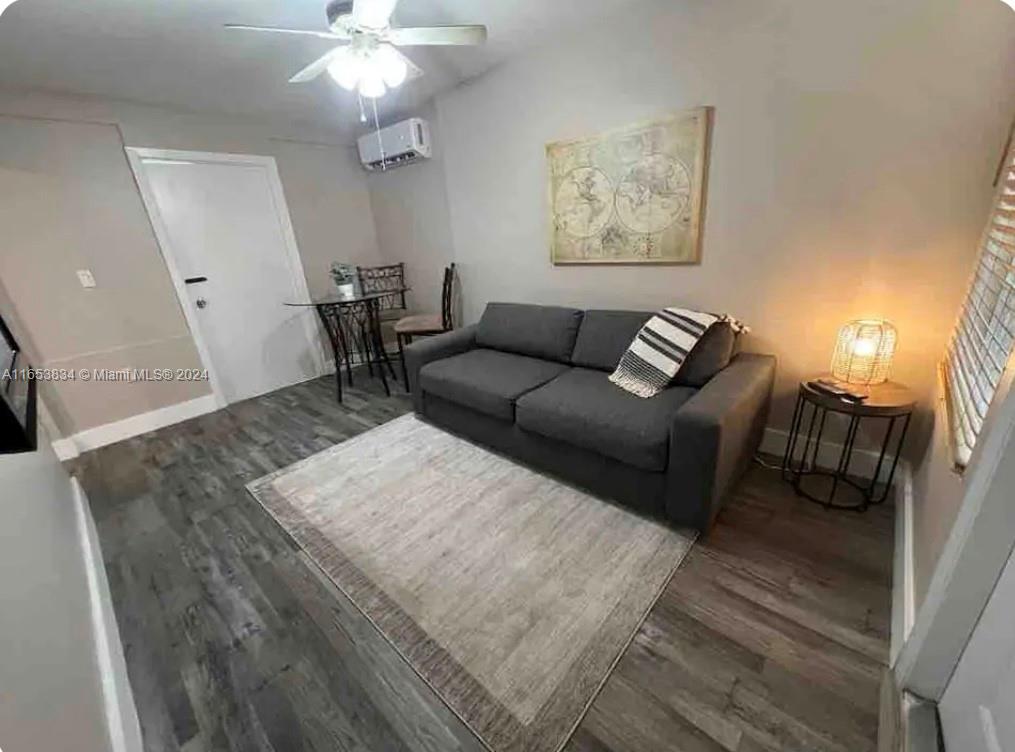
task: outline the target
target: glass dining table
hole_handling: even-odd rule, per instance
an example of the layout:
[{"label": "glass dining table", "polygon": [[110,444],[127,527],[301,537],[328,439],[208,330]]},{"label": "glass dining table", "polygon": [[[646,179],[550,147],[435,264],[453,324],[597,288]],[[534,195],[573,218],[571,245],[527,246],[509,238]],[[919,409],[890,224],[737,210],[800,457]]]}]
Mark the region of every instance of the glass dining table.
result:
[{"label": "glass dining table", "polygon": [[314,298],[306,302],[294,302],[284,304],[293,307],[314,307],[330,340],[336,371],[336,384],[338,401],[343,402],[342,377],[342,367],[344,363],[348,385],[353,386],[353,366],[365,363],[371,376],[379,375],[387,396],[391,394],[387,376],[397,381],[394,369],[389,359],[383,343],[380,316],[381,303],[384,299],[402,295],[410,290],[406,286],[393,289],[342,296],[337,294]]}]

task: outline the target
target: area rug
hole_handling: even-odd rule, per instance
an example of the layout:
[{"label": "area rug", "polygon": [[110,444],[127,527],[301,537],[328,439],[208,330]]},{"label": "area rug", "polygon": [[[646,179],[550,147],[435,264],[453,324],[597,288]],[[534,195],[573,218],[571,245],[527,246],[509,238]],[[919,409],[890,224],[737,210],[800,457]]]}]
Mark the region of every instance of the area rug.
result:
[{"label": "area rug", "polygon": [[566,742],[661,591],[693,543],[693,533],[677,531],[529,469],[408,415],[249,484],[250,492],[362,612],[454,712],[495,752],[556,752]]}]

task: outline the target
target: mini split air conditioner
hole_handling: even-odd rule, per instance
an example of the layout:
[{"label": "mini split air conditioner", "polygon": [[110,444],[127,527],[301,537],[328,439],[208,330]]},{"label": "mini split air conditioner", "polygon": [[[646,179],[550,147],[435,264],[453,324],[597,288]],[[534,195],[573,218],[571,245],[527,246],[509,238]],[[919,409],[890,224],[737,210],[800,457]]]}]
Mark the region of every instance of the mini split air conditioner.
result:
[{"label": "mini split air conditioner", "polygon": [[429,129],[427,122],[420,118],[411,118],[377,131],[366,134],[358,139],[358,149],[362,164],[367,170],[388,169],[430,158],[432,154]]}]

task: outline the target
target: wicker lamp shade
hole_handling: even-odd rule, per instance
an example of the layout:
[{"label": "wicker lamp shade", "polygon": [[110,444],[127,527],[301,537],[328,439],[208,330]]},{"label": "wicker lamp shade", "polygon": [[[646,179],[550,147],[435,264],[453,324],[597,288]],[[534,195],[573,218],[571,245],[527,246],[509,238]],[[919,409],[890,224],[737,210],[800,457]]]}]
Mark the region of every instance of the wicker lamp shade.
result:
[{"label": "wicker lamp shade", "polygon": [[887,381],[897,341],[897,331],[893,325],[884,320],[857,320],[848,323],[840,329],[831,367],[832,374],[835,378],[848,383],[871,385]]}]

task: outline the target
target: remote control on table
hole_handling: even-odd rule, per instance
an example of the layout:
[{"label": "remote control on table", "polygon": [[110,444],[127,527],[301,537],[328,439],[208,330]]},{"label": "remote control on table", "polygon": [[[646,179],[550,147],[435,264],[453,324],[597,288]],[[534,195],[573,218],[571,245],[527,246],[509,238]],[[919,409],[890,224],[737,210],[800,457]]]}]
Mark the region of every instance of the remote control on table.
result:
[{"label": "remote control on table", "polygon": [[825,378],[808,381],[809,386],[821,392],[853,402],[859,402],[865,400],[866,396],[841,385],[833,380]]}]

